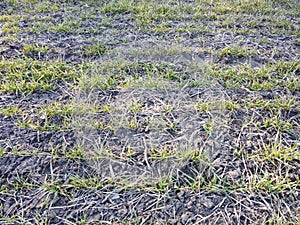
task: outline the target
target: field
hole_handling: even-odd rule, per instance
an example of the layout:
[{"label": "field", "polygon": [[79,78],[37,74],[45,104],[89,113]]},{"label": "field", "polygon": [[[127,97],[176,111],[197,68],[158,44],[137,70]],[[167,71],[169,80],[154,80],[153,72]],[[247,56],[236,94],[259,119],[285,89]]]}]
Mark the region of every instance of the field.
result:
[{"label": "field", "polygon": [[111,1],[89,0],[1,0],[0,6],[0,224],[270,224],[300,224],[300,30],[300,3],[296,0],[166,0],[115,0]]}]

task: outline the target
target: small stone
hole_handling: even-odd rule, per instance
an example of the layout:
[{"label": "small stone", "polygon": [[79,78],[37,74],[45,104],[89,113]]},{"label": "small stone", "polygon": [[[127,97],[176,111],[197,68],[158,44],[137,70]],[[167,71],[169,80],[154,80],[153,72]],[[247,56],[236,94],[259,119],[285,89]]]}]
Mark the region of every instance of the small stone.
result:
[{"label": "small stone", "polygon": [[211,200],[206,197],[202,197],[201,200],[201,204],[207,208],[210,209],[214,206],[214,204]]},{"label": "small stone", "polygon": [[184,213],[181,217],[181,221],[184,223],[186,223],[191,216],[191,212],[188,212]]},{"label": "small stone", "polygon": [[183,191],[181,191],[177,194],[180,199],[184,197],[185,192]]},{"label": "small stone", "polygon": [[115,195],[111,196],[111,200],[115,200],[120,198],[120,195],[118,194],[113,194]]},{"label": "small stone", "polygon": [[230,178],[235,179],[239,177],[240,175],[240,171],[236,170],[230,170],[232,171],[228,171],[227,174]]}]

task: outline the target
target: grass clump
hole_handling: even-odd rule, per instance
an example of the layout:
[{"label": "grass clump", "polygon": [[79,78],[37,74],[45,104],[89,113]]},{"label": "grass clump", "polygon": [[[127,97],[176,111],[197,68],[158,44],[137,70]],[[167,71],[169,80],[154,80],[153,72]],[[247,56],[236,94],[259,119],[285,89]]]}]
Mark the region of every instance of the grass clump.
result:
[{"label": "grass clump", "polygon": [[105,4],[102,9],[102,10],[104,13],[115,14],[128,13],[132,11],[134,2],[132,1],[125,0],[115,1],[115,0],[108,3],[105,3]]},{"label": "grass clump", "polygon": [[18,107],[16,106],[6,106],[8,107],[0,108],[0,115],[4,115],[8,117],[11,117],[16,115],[20,115],[24,113],[25,112]]},{"label": "grass clump", "polygon": [[272,111],[277,110],[286,110],[291,109],[297,107],[295,98],[291,98],[285,99],[278,97],[273,99],[268,100],[260,99],[252,99],[249,101],[242,103],[243,107],[251,109],[258,109],[256,108],[264,109]]},{"label": "grass clump", "polygon": [[243,46],[233,46],[231,47],[226,47],[219,51],[218,55],[222,57],[224,56],[231,57],[237,57],[239,58],[249,56],[253,54],[253,51],[250,51],[247,47]]},{"label": "grass clump", "polygon": [[90,57],[92,56],[96,56],[103,55],[105,53],[106,49],[100,42],[99,44],[89,45],[84,46],[83,50],[83,54],[86,56]]},{"label": "grass clump", "polygon": [[211,74],[216,77],[217,77],[223,81],[227,87],[236,88],[243,86],[257,91],[264,90],[270,90],[273,88],[285,88],[291,91],[299,90],[300,86],[299,80],[297,76],[299,69],[299,62],[281,62],[274,64],[269,64],[259,69],[253,68],[248,65],[231,67],[224,67],[214,66],[212,69]]},{"label": "grass clump", "polygon": [[1,76],[0,93],[7,93],[12,92],[17,94],[24,93],[31,93],[35,92],[39,90],[55,90],[56,85],[62,82],[75,82],[80,75],[76,67],[65,63],[60,61],[47,62],[43,62],[36,60],[32,60],[27,58],[23,59],[18,59],[9,61],[2,57],[0,64],[0,69],[5,72]]},{"label": "grass clump", "polygon": [[28,44],[24,45],[24,46],[22,50],[22,54],[23,53],[27,55],[45,54],[49,51],[49,48],[46,46],[40,46],[37,44]]},{"label": "grass clump", "polygon": [[283,144],[279,142],[280,143],[269,144],[263,145],[263,148],[261,152],[263,153],[262,158],[264,160],[279,160],[285,162],[296,160],[299,160],[300,158],[300,153],[298,150],[299,146],[298,144],[294,144],[294,145],[289,147],[283,146]]}]

